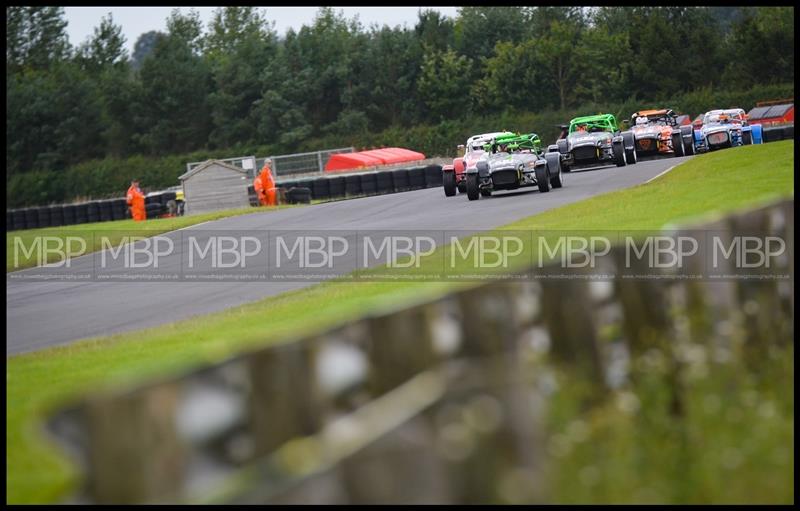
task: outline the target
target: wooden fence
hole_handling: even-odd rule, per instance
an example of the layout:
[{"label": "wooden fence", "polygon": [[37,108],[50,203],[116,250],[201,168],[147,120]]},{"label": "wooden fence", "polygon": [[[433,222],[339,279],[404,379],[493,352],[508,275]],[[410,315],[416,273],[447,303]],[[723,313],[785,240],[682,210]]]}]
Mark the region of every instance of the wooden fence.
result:
[{"label": "wooden fence", "polygon": [[[692,228],[731,234],[757,232],[784,238],[788,250],[762,279],[686,279],[674,274],[652,279],[492,281],[435,300],[375,314],[316,335],[258,349],[205,368],[130,389],[99,391],[52,417],[48,427],[82,467],[86,479],[71,502],[116,503],[167,502],[314,503],[548,503],[553,499],[548,483],[548,415],[553,408],[553,389],[559,380],[575,385],[579,409],[590,411],[653,377],[665,385],[669,415],[680,421],[691,386],[686,379],[702,365],[708,372],[732,361],[754,364],[793,342],[793,198]],[[618,246],[607,264],[623,264],[623,251]],[[659,370],[640,362],[659,355]],[[788,278],[772,278],[782,271]]]}]

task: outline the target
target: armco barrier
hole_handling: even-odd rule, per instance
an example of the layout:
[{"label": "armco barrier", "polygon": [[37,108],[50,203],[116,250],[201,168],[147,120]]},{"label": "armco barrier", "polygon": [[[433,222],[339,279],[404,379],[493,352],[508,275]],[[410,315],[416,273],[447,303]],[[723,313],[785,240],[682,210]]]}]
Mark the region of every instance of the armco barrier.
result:
[{"label": "armco barrier", "polygon": [[[793,417],[792,409],[771,396],[787,390],[766,385],[791,383],[792,368],[782,361],[793,353],[793,257],[775,258],[775,272],[789,279],[693,279],[694,266],[679,272],[650,268],[653,279],[492,280],[432,299],[394,305],[357,320],[298,338],[280,340],[201,368],[134,387],[92,390],[90,396],[53,416],[48,425],[85,470],[84,483],[70,503],[198,502],[203,503],[549,503],[576,489],[595,488],[622,495],[637,484],[653,483],[655,471],[636,482],[618,477],[600,479],[606,468],[656,466],[664,462],[682,469],[662,471],[653,501],[687,501],[704,497],[686,493],[686,488],[703,488],[709,472],[684,470],[709,461],[705,424],[717,422],[725,434],[738,427],[741,435],[713,445],[715,449],[734,449],[754,473],[794,474],[758,453],[742,449],[739,442],[771,416]],[[786,254],[793,254],[794,202],[790,199],[693,227],[726,237],[758,231],[786,241]],[[619,438],[605,432],[619,424],[632,439],[624,448],[633,450],[609,462],[608,454]],[[627,265],[625,246],[615,245],[601,267],[610,274]],[[571,449],[582,449],[570,464],[560,464]],[[777,432],[781,442],[793,439],[791,431]],[[542,275],[548,268],[530,267],[525,273]],[[674,241],[681,230],[663,233]],[[762,481],[752,495],[767,488]],[[553,481],[562,493],[554,495]]]}]

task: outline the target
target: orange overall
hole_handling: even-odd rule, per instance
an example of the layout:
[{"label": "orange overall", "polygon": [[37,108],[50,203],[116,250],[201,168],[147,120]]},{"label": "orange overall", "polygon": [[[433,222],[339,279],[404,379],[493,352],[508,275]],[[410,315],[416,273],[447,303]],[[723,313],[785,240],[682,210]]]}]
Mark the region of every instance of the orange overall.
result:
[{"label": "orange overall", "polygon": [[128,205],[130,208],[132,218],[136,221],[142,221],[146,219],[145,197],[141,190],[137,186],[131,185],[127,192],[126,200]]},{"label": "orange overall", "polygon": [[264,206],[271,206],[277,204],[276,197],[276,191],[275,182],[269,166],[266,162],[260,173],[254,180],[254,187],[259,199],[260,204]]}]

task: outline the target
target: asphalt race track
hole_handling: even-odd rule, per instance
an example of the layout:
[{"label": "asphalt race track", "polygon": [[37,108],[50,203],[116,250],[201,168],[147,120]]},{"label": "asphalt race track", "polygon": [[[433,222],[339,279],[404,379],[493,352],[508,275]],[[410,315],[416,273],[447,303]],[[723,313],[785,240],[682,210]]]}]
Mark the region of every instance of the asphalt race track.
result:
[{"label": "asphalt race track", "polygon": [[[70,343],[75,340],[150,327],[220,310],[314,284],[307,282],[96,282],[22,281],[7,277],[7,356]],[[331,230],[484,230],[592,196],[642,183],[689,157],[650,160],[619,168],[612,166],[564,174],[564,187],[541,195],[534,186],[511,192],[497,192],[492,197],[470,202],[463,193],[446,199],[442,187],[437,188],[333,202],[272,212],[234,217],[196,226],[188,230],[295,230],[308,229]],[[91,256],[74,259],[75,265],[91,265]],[[35,270],[15,271],[16,275]]]}]

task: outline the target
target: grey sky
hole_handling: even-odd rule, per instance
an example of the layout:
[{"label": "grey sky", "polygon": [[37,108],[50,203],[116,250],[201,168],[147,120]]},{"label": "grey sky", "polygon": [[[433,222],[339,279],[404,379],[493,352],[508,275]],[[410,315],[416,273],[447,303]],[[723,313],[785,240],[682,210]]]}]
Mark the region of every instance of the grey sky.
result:
[{"label": "grey sky", "polygon": [[[152,30],[166,31],[166,19],[174,7],[64,7],[65,15],[68,22],[67,30],[71,44],[77,46],[93,34],[94,28],[98,26],[102,17],[111,11],[115,24],[121,25],[126,41],[126,46],[130,55],[137,39],[142,33]],[[333,8],[342,11],[347,18],[353,18],[356,14],[364,27],[373,23],[413,27],[417,20],[417,13],[422,7],[337,7]],[[290,26],[296,31],[303,25],[310,25],[319,7],[271,7],[264,7],[267,19],[275,22],[275,30],[282,36]],[[194,7],[199,13],[204,26],[208,24],[216,7]],[[458,7],[424,7],[426,9],[434,9],[449,17],[456,17]],[[182,12],[188,12],[192,7],[180,7]]]}]

